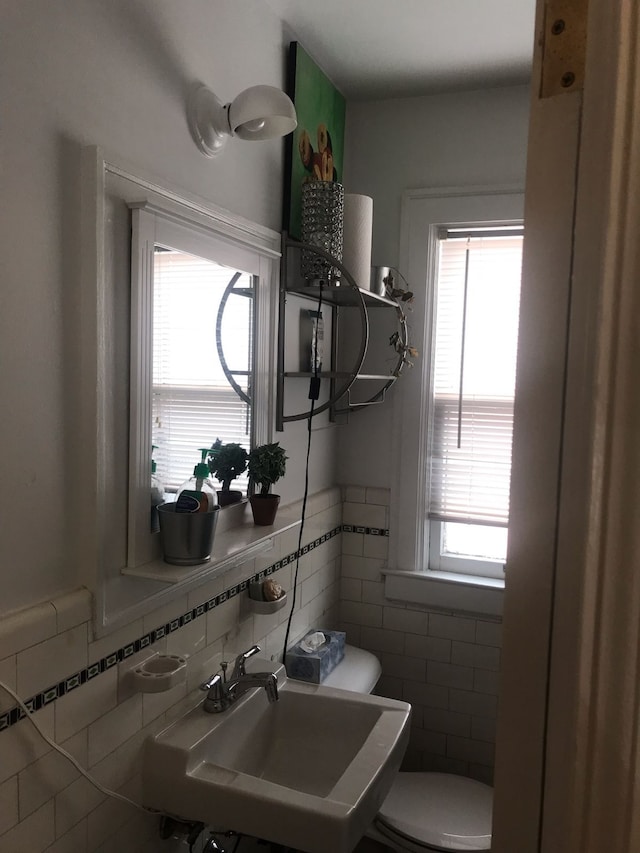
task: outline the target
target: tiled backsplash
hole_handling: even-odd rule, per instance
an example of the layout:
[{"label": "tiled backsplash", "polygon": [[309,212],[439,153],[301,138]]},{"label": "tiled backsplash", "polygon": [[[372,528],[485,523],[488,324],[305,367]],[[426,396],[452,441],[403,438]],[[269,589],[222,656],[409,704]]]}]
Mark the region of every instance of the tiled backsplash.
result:
[{"label": "tiled backsplash", "polygon": [[[39,710],[46,705],[62,697],[113,667],[130,658],[137,653],[150,648],[169,635],[218,608],[227,601],[246,591],[250,583],[262,581],[265,577],[273,575],[285,567],[295,563],[298,557],[303,557],[341,532],[341,525],[333,529],[244,580],[162,624],[140,637],[126,643],[123,647],[113,650],[94,662],[23,701],[30,711]],[[17,706],[0,715],[0,732],[16,723],[25,716],[24,712]],[[42,662],[44,652],[35,646],[30,656],[37,662]],[[63,638],[61,642],[73,645],[73,637]],[[52,649],[48,656],[54,654]]]},{"label": "tiled backsplash", "polygon": [[427,607],[388,600],[384,595],[382,572],[388,560],[388,538],[366,536],[368,528],[388,525],[388,491],[350,487],[346,489],[343,516],[340,627],[347,632],[347,640],[376,654],[382,662],[382,674],[376,693],[410,702],[412,706],[412,731],[403,769],[449,771],[491,782],[493,773],[496,715],[500,665],[501,623],[486,617],[473,618],[468,615],[431,610]]},{"label": "tiled backsplash", "polygon": [[[299,534],[294,530],[277,535],[273,552],[234,569],[102,639],[92,640],[89,593],[80,590],[0,621],[0,679],[29,699],[44,730],[78,759],[101,783],[141,802],[140,754],[144,739],[164,726],[190,692],[212,672],[221,655],[227,658],[257,642],[267,657],[281,656],[289,607],[267,616],[252,613],[245,590],[249,581],[275,572],[285,589],[291,590]],[[294,640],[310,627],[340,627],[347,631],[348,641],[376,653],[384,670],[376,692],[413,703],[412,735],[404,766],[409,769],[438,769],[468,774],[484,780],[491,779],[500,657],[500,622],[443,612],[385,599],[381,573],[388,558],[388,491],[348,487],[317,494],[309,502],[290,639]],[[27,720],[20,720],[14,701],[0,690],[0,763],[0,850],[4,853],[84,853],[146,853],[160,849],[156,819],[103,796],[37,735]],[[120,676],[150,650],[188,656],[187,682],[162,694],[131,693]],[[160,848],[170,853],[188,848],[167,842]]]},{"label": "tiled backsplash", "polygon": [[[77,591],[0,621],[0,678],[37,709],[35,717],[46,732],[79,760],[102,784],[141,802],[140,755],[144,739],[162,728],[188,693],[213,672],[221,655],[228,658],[258,642],[267,658],[281,656],[290,606],[268,616],[252,612],[245,589],[251,579],[275,572],[286,591],[291,591],[299,531],[293,529],[274,537],[274,549],[263,557],[252,560],[102,639],[91,639],[91,601],[87,591]],[[174,848],[158,839],[156,818],[102,795],[61,756],[48,747],[27,720],[19,720],[14,700],[0,690],[0,717],[6,730],[0,732],[0,850],[4,853],[40,853],[94,853],[143,853]],[[291,642],[311,626],[336,627],[339,587],[341,499],[339,488],[311,497],[300,558],[295,610],[291,627]],[[187,682],[161,694],[132,693],[120,675],[151,650],[188,656]]]}]

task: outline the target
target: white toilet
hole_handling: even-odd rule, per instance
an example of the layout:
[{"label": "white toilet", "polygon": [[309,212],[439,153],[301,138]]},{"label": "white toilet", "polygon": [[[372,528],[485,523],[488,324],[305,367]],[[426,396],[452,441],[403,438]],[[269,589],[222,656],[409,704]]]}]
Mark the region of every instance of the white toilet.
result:
[{"label": "white toilet", "polygon": [[[491,850],[492,788],[480,782],[452,774],[429,772],[400,772],[367,835],[398,853],[425,853],[429,851],[477,853]],[[324,681],[322,685],[366,693],[372,692],[381,674],[381,664],[372,653],[347,645],[344,659]]]}]

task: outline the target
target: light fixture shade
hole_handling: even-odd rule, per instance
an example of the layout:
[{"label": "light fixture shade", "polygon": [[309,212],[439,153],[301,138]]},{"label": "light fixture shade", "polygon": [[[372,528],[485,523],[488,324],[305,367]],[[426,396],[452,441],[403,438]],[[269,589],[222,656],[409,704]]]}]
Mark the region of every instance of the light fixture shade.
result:
[{"label": "light fixture shade", "polygon": [[231,133],[245,140],[262,140],[286,135],[294,130],[297,125],[296,111],[290,98],[278,88],[266,85],[258,85],[242,91],[228,107],[228,119]]},{"label": "light fixture shade", "polygon": [[294,105],[285,93],[273,86],[259,85],[246,89],[230,104],[223,105],[213,92],[203,85],[197,84],[191,92],[187,108],[187,116],[192,136],[199,149],[208,157],[213,157],[221,151],[229,137],[234,135],[247,140],[263,140],[285,135],[296,129],[297,121]]}]

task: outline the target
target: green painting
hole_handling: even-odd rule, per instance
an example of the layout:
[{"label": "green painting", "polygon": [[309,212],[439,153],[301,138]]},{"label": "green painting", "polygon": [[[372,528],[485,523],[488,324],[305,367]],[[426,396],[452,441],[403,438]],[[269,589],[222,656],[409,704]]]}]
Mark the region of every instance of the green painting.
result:
[{"label": "green painting", "polygon": [[296,41],[290,44],[289,71],[289,94],[296,108],[298,123],[296,130],[287,139],[287,152],[284,203],[284,230],[298,240],[301,236],[301,186],[307,180],[342,181],[344,152],[345,104],[344,98],[322,71]]}]

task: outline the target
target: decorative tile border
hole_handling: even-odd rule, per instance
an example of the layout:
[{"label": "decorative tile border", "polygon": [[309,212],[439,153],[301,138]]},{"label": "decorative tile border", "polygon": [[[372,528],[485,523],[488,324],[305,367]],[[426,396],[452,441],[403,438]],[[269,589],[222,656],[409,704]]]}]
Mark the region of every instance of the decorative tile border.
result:
[{"label": "decorative tile border", "polygon": [[[349,525],[338,526],[256,574],[193,608],[180,616],[156,628],[121,648],[112,652],[80,671],[47,688],[26,700],[25,704],[30,711],[36,711],[74,690],[141,650],[187,624],[213,610],[229,599],[246,590],[249,583],[262,581],[265,577],[273,574],[342,532],[352,532],[383,536],[389,536],[389,530]],[[16,724],[25,714],[19,706],[15,706],[0,716],[0,732]]]},{"label": "decorative tile border", "polygon": [[343,524],[342,527],[342,532],[347,532],[370,535],[389,537],[389,529],[372,527],[368,527],[355,525]]}]

